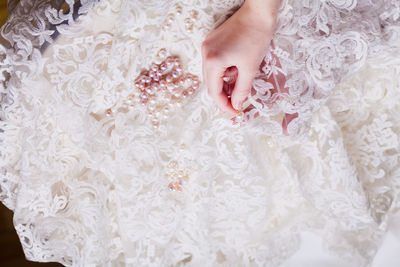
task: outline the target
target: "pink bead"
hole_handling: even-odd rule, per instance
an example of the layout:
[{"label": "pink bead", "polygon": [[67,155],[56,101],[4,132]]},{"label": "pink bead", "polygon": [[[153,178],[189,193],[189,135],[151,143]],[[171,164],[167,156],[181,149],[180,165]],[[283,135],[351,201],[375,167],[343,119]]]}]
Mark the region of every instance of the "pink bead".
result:
[{"label": "pink bead", "polygon": [[157,71],[159,69],[158,65],[154,64],[151,65],[151,70],[153,71]]},{"label": "pink bead", "polygon": [[168,74],[166,77],[166,79],[167,83],[168,83],[172,82],[173,78],[172,75]]},{"label": "pink bead", "polygon": [[174,64],[174,58],[172,57],[168,57],[165,61],[165,64],[166,62],[167,66],[172,66],[170,65]]},{"label": "pink bead", "polygon": [[165,89],[167,84],[168,83],[164,80],[162,80],[159,82],[161,89]]},{"label": "pink bead", "polygon": [[168,67],[166,63],[165,62],[161,64],[160,67],[161,73],[160,73],[161,75],[163,71],[167,70],[167,66]]},{"label": "pink bead", "polygon": [[176,79],[177,78],[179,77],[179,73],[175,70],[173,71],[172,72],[172,77]]}]

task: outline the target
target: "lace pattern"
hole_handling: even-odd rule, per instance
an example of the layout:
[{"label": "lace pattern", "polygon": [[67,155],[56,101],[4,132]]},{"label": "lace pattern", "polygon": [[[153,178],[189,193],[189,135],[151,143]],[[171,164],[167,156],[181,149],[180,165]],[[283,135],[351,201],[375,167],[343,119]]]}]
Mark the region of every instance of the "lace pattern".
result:
[{"label": "lace pattern", "polygon": [[[232,266],[238,263],[251,266],[277,266],[297,250],[299,243],[298,232],[307,229],[324,235],[326,247],[360,266],[367,266],[376,252],[390,214],[399,209],[399,109],[399,50],[394,44],[399,35],[398,1],[314,0],[308,2],[283,0],[278,16],[278,29],[254,84],[244,125],[237,125],[217,114],[204,88],[160,125],[156,133],[143,110],[136,109],[110,117],[105,115],[108,108],[129,95],[134,79],[154,62],[161,63],[160,51],[165,51],[166,56],[181,56],[184,71],[201,76],[200,45],[206,34],[241,5],[243,1],[121,1],[66,1],[68,7],[60,11],[60,2],[47,0],[21,1],[12,8],[10,19],[1,29],[2,43],[0,47],[1,83],[1,177],[0,200],[15,212],[14,222],[27,258],[36,261],[57,261],[67,266],[110,265],[153,265]],[[178,161],[178,170],[189,169],[190,175],[181,192],[169,192],[168,165]],[[282,137],[282,119],[294,137]],[[334,92],[333,87],[343,79],[343,83]],[[75,14],[84,14],[74,23]],[[343,78],[353,73],[352,80]]]}]

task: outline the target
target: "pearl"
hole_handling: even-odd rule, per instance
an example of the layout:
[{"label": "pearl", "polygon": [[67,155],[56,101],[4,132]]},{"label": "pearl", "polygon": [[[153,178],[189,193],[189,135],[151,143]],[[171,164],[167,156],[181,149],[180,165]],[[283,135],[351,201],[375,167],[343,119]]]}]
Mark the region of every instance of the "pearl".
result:
[{"label": "pearl", "polygon": [[177,78],[179,77],[179,73],[175,70],[173,71],[172,72],[172,77],[176,79]]},{"label": "pearl", "polygon": [[160,84],[160,88],[163,89],[165,89],[167,86],[167,82],[165,80],[161,80],[159,84]]},{"label": "pearl", "polygon": [[192,10],[191,12],[190,10],[190,15],[193,19],[197,19],[198,15],[198,11],[194,10]]},{"label": "pearl", "polygon": [[160,59],[164,59],[165,58],[167,53],[165,48],[161,48],[158,52],[157,54]]},{"label": "pearl", "polygon": [[144,92],[143,91],[140,95],[140,98],[143,99],[147,99],[148,97],[148,95]]},{"label": "pearl", "polygon": [[189,18],[187,18],[183,21],[185,22],[185,26],[188,27],[192,25],[192,20]]},{"label": "pearl", "polygon": [[173,14],[169,14],[169,15],[167,19],[167,23],[172,24],[174,21],[174,15]]},{"label": "pearl", "polygon": [[243,121],[244,117],[244,116],[243,112],[241,112],[237,115],[236,116],[236,121],[240,121],[239,122]]},{"label": "pearl", "polygon": [[[160,66],[160,70],[163,71],[167,70],[167,66],[168,67],[166,63],[162,63]],[[164,74],[161,72],[160,72],[159,71],[160,75]]]},{"label": "pearl", "polygon": [[[139,103],[146,107],[148,117],[154,128],[158,128],[162,120],[167,120],[172,109],[182,106],[183,99],[193,94],[199,86],[199,82],[198,77],[190,74],[183,74],[183,70],[181,62],[179,58],[174,56],[170,56],[158,65],[154,63],[151,64],[149,69],[141,74],[134,82],[135,87],[132,93],[123,101],[122,106],[126,108],[126,104],[130,108]],[[158,51],[157,57],[166,56],[166,50],[163,48]],[[171,179],[177,175],[178,170],[175,166],[171,173]],[[106,113],[110,115],[116,111],[116,109],[111,109]],[[185,176],[181,174],[179,179]]]},{"label": "pearl", "polygon": [[175,67],[175,71],[180,75],[181,75],[183,70],[181,65],[179,65]]},{"label": "pearl", "polygon": [[166,62],[167,66],[171,66],[174,62],[174,58],[172,57],[168,57],[166,60]]},{"label": "pearl", "polygon": [[175,87],[175,84],[171,83],[167,83],[166,86],[166,87],[168,91],[172,91]]},{"label": "pearl", "polygon": [[153,85],[152,83],[152,90],[154,91],[158,91],[160,88],[158,83],[154,83]]},{"label": "pearl", "polygon": [[189,32],[192,32],[193,30],[193,26],[192,25],[187,28],[185,29]]},{"label": "pearl", "polygon": [[269,147],[273,147],[275,144],[274,140],[270,137],[267,137],[267,138],[266,142]]},{"label": "pearl", "polygon": [[146,83],[147,79],[147,77],[145,76],[141,76],[140,79],[140,83],[142,84]]},{"label": "pearl", "polygon": [[177,15],[181,15],[182,13],[182,7],[178,5],[177,7],[176,5],[176,13]]},{"label": "pearl", "polygon": [[150,67],[152,71],[156,72],[158,69],[158,65],[153,63],[152,65],[151,63],[151,67]]},{"label": "pearl", "polygon": [[185,77],[185,83],[191,85],[192,83],[192,78],[191,77],[187,77],[186,79]]},{"label": "pearl", "polygon": [[171,25],[170,23],[164,23],[163,28],[167,30],[168,29],[172,26]]}]

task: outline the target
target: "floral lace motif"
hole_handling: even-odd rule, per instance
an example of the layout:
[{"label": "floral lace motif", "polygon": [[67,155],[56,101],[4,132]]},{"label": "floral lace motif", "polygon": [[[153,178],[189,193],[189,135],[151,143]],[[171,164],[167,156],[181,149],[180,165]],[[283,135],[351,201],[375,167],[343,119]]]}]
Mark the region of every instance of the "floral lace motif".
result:
[{"label": "floral lace motif", "polygon": [[[400,72],[399,48],[394,45],[400,38],[398,1],[340,0],[282,0],[278,18],[278,27],[248,99],[250,106],[245,112],[246,123],[238,125],[219,115],[203,87],[179,109],[172,110],[157,130],[147,123],[146,111],[138,109],[106,116],[106,110],[131,94],[132,85],[143,69],[150,69],[153,62],[161,64],[160,50],[181,57],[184,71],[201,77],[201,44],[206,34],[240,6],[241,0],[140,1],[116,0],[67,2],[61,10],[60,1],[42,0],[21,0],[10,5],[10,18],[1,29],[0,62],[1,113],[0,200],[15,212],[14,222],[27,258],[36,261],[56,261],[68,266],[167,266],[171,265],[212,266],[277,266],[296,251],[299,245],[299,232],[308,229],[324,236],[326,247],[360,266],[368,266],[376,251],[390,215],[399,209],[400,176],[399,165],[400,101],[398,93]],[[185,181],[182,192],[170,193],[167,185],[179,186],[179,174]],[[282,138],[282,123],[289,133],[297,138]],[[343,83],[334,91],[334,86],[343,79]]]}]

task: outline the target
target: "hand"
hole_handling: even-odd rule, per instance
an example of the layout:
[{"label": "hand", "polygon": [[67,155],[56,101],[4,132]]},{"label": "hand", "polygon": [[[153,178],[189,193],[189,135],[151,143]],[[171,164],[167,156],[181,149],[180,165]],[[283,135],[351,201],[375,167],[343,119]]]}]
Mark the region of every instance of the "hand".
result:
[{"label": "hand", "polygon": [[[258,69],[269,46],[275,26],[276,12],[279,6],[280,0],[247,0],[237,12],[221,25],[211,32],[206,38],[202,45],[203,67],[203,77],[209,94],[214,100],[221,111],[235,116],[237,110],[242,110],[242,104],[248,95],[252,86],[252,83]],[[224,90],[227,87],[222,78],[226,76],[235,78],[231,98],[227,97],[229,93]]]}]

